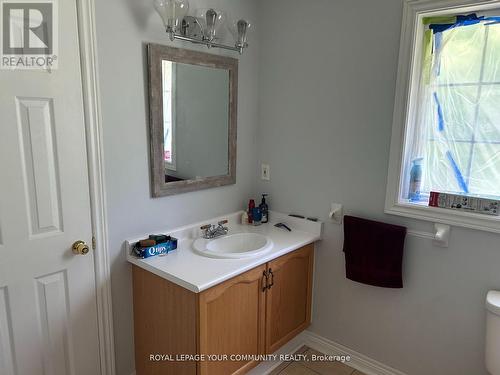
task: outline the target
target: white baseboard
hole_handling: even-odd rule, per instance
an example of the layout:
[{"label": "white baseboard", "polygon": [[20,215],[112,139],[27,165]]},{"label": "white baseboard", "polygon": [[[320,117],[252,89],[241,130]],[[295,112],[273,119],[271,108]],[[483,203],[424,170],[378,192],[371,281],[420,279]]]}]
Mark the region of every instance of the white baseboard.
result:
[{"label": "white baseboard", "polygon": [[[342,345],[329,340],[309,331],[304,331],[273,354],[291,354],[295,352],[300,348],[305,345],[311,348],[327,355],[350,356],[350,361],[345,364],[368,375],[406,375],[405,373],[385,365],[364,355]],[[278,361],[269,361],[260,364],[249,372],[248,375],[267,375],[282,363]]]},{"label": "white baseboard", "polygon": [[[324,354],[350,357],[350,361],[345,364],[368,375],[407,375],[407,374],[383,364],[351,349],[327,339],[309,331],[305,331],[298,335],[274,353],[278,355],[283,354],[292,354],[305,345]],[[263,362],[246,374],[248,375],[265,375],[269,373],[281,364],[281,361],[270,361]],[[130,375],[136,375],[135,371]]]},{"label": "white baseboard", "polygon": [[309,331],[305,331],[301,334],[304,344],[313,349],[328,355],[338,355],[349,356],[350,360],[347,364],[351,367],[364,373],[367,375],[406,375],[406,374],[396,369],[392,368],[364,355],[342,345],[329,340]]},{"label": "white baseboard", "polygon": [[[273,354],[279,355],[286,354],[290,354],[294,353],[306,344],[304,344],[303,332],[291,340],[284,345]],[[280,366],[283,361],[270,361],[262,362],[257,366],[248,372],[247,375],[259,375],[268,374],[273,371],[276,367]]]}]

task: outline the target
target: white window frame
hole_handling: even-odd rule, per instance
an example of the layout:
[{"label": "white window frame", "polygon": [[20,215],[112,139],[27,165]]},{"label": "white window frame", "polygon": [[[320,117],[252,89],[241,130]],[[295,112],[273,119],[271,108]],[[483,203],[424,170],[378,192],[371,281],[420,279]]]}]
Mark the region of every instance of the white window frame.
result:
[{"label": "white window frame", "polygon": [[500,233],[500,217],[448,209],[438,208],[404,202],[400,202],[400,194],[404,180],[404,152],[407,130],[416,114],[416,106],[419,84],[422,70],[421,63],[423,34],[422,17],[446,15],[451,12],[457,14],[464,14],[500,8],[500,0],[479,1],[469,0],[406,0],[404,4],[400,44],[399,60],[391,142],[385,208],[385,213],[468,228]]},{"label": "white window frame", "polygon": [[[171,138],[172,140],[171,163],[164,161],[166,175],[170,171],[177,171],[176,146],[176,98],[177,76],[177,64],[172,61],[172,70],[171,75],[172,83],[170,88],[171,106],[171,127],[172,133]],[[165,89],[162,87],[163,96]],[[163,79],[162,84],[163,86]],[[163,122],[164,125],[164,119]]]}]

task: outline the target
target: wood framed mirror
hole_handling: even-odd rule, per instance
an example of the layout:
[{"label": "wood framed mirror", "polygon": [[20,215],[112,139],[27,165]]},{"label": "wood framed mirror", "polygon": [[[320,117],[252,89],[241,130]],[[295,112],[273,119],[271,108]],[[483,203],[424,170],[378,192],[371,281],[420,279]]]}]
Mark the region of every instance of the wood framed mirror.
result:
[{"label": "wood framed mirror", "polygon": [[153,197],[159,197],[233,184],[236,182],[237,101],[238,81],[238,59],[155,44],[147,44],[149,87],[150,152],[151,170],[151,188]]}]

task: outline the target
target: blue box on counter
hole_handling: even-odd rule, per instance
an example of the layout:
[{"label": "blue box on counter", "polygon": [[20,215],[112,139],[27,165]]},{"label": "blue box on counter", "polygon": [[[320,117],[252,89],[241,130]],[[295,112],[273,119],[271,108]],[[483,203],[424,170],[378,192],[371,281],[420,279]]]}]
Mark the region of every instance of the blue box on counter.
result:
[{"label": "blue box on counter", "polygon": [[133,253],[136,257],[145,259],[151,257],[161,255],[165,255],[174,250],[177,249],[177,239],[172,237],[169,241],[163,243],[159,243],[154,246],[150,247],[140,247],[138,244],[134,245]]}]

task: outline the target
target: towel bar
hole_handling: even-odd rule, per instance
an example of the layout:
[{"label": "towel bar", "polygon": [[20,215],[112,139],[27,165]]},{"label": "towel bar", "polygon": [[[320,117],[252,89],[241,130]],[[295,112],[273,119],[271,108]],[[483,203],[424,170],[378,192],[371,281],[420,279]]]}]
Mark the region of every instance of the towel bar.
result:
[{"label": "towel bar", "polygon": [[433,240],[434,244],[441,247],[449,247],[450,226],[445,224],[434,223],[435,232],[433,233],[421,231],[409,230],[408,229],[407,234],[416,237],[423,238]]}]

